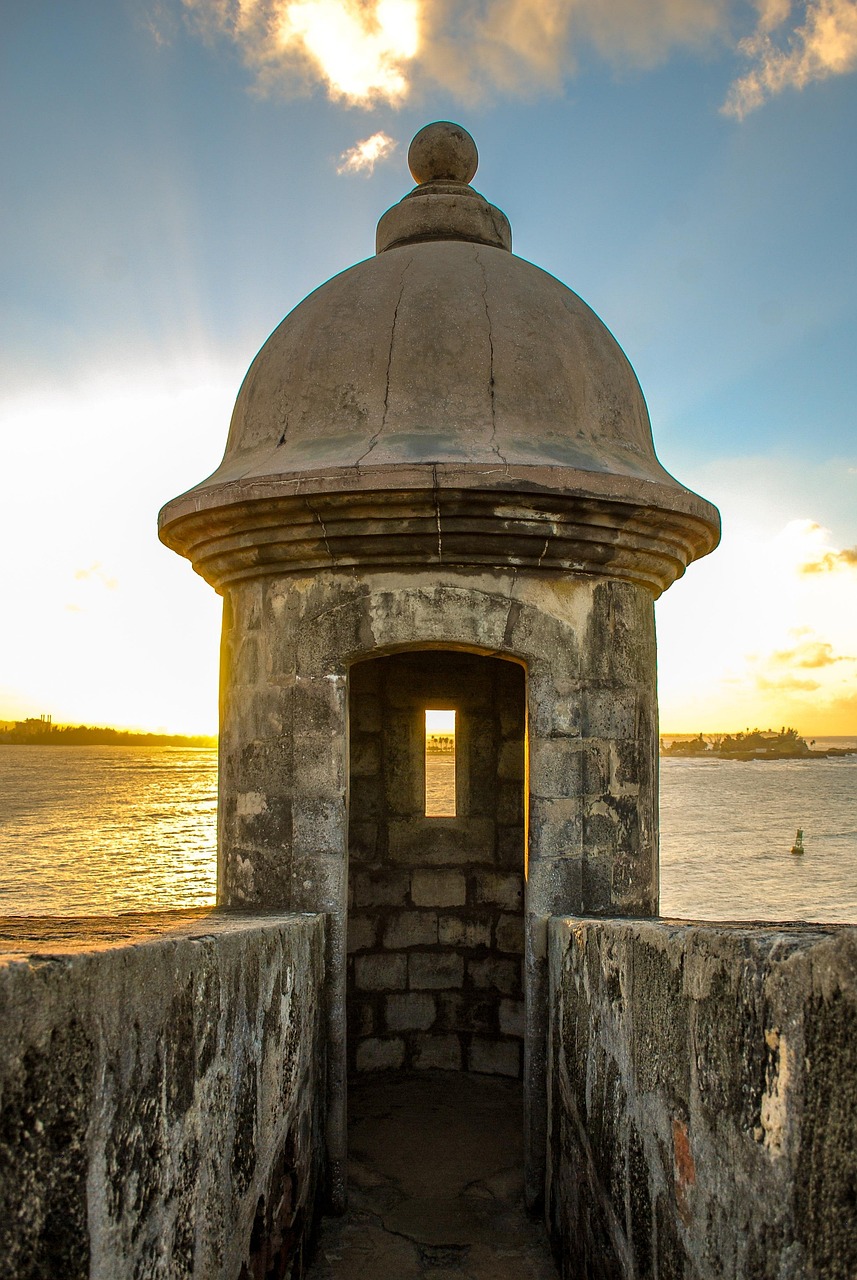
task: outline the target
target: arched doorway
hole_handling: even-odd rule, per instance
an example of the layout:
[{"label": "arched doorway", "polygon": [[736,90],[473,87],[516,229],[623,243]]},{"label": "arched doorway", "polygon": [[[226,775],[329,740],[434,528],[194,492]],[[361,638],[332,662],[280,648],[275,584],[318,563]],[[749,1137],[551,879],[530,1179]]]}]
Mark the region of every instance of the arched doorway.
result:
[{"label": "arched doorway", "polygon": [[[523,1072],[524,991],[523,987],[526,703],[524,669],[519,663],[457,650],[423,649],[370,658],[353,664],[349,674],[350,745],[347,1003],[349,1072],[358,1074],[386,1069],[471,1071],[519,1079]],[[431,775],[439,764],[455,777],[452,804],[432,802]],[[432,736],[432,720],[426,712],[446,712],[446,730]]]}]

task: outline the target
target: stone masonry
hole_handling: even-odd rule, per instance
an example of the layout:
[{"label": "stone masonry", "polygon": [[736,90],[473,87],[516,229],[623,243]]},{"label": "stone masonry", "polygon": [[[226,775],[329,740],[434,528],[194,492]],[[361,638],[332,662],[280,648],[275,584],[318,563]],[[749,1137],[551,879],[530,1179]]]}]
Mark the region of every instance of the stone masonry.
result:
[{"label": "stone masonry", "polygon": [[276,914],[253,915],[198,910],[82,919],[0,919],[0,1270],[10,1280],[248,1280],[300,1276],[320,1205],[324,1168],[324,1041],[319,994],[323,987],[323,919]]},{"label": "stone masonry", "polygon": [[[521,665],[471,654],[428,650],[355,663],[350,678],[351,712],[348,953],[349,1067],[357,1072],[395,1067],[465,1069],[520,1078],[524,1029],[523,970],[524,815],[523,804],[525,684]],[[424,710],[428,707],[457,709],[457,817],[424,816]]]},{"label": "stone masonry", "polygon": [[857,1274],[857,928],[794,924],[690,924],[682,921],[566,920],[551,922],[552,1044],[548,1220],[563,1277],[608,1280],[850,1280]]}]

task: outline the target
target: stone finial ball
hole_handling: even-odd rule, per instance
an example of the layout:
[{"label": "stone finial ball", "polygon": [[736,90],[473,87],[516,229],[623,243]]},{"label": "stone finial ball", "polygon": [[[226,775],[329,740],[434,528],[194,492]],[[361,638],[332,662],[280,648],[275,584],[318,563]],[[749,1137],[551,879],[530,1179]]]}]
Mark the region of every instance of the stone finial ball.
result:
[{"label": "stone finial ball", "polygon": [[427,125],[417,133],[410,145],[408,156],[409,169],[416,183],[421,185],[434,180],[469,183],[475,174],[478,166],[478,152],[472,136],[460,125],[445,121],[439,121]]}]

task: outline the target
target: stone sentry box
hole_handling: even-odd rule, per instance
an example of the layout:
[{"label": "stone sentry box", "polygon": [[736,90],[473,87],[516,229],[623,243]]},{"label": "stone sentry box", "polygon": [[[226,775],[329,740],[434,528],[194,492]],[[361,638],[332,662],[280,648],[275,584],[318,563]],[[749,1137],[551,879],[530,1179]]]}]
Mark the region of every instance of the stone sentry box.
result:
[{"label": "stone sentry box", "polygon": [[[423,650],[446,651],[438,666],[491,659],[526,673],[524,828],[519,871],[524,870],[523,1062],[527,1196],[534,1207],[545,1190],[546,925],[550,915],[652,915],[657,909],[657,734],[653,599],[714,545],[720,529],[716,509],[672,478],[656,459],[643,394],[618,344],[590,309],[563,284],[513,254],[506,217],[471,187],[477,148],[461,127],[439,122],[417,134],[408,156],[417,187],[381,218],[375,255],[324,284],[287,317],[259,352],[238,395],[223,462],[213,475],[163,508],[159,534],[224,595],[221,695],[218,897],[223,904],[275,907],[327,914],[327,1149],[330,1204],[341,1209],[345,1202],[348,896],[377,865],[403,857],[395,803],[378,815],[376,843],[364,843],[369,775],[360,774],[360,705],[376,661],[424,664]],[[449,1064],[476,1067],[476,1009],[463,1007],[456,1031],[445,1031],[438,998],[430,1027],[401,1029],[403,1064],[450,1046]],[[398,948],[384,903],[358,948],[356,899],[353,961],[411,955],[421,946],[462,959],[462,994],[475,986],[466,943],[457,946],[439,941],[407,945],[407,911]],[[384,987],[350,1040],[356,1066],[393,1041],[394,990]],[[464,929],[490,871],[474,825],[455,855],[473,859],[458,920]],[[495,982],[482,1048],[515,1045],[507,994]],[[407,910],[416,913],[438,843],[409,844]],[[502,874],[500,791],[494,821],[492,874]],[[501,902],[499,879],[490,905],[494,961]]]}]

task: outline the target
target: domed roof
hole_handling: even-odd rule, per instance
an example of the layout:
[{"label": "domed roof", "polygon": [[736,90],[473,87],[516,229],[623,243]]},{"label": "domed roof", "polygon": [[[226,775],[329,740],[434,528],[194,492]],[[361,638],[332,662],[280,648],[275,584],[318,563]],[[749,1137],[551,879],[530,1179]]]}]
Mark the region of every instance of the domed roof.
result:
[{"label": "domed roof", "polygon": [[[238,394],[223,461],[213,475],[161,512],[161,536],[217,585],[233,578],[336,564],[517,563],[630,576],[660,591],[694,558],[717,545],[717,510],[676,482],[658,463],[643,393],[621,348],[594,312],[563,283],[513,253],[506,217],[467,185],[476,168],[476,148],[465,130],[443,123],[425,128],[412,143],[409,160],[419,185],[380,220],[377,255],[326,282],[288,315],[258,353]],[[627,546],[636,569],[617,556],[623,527],[631,538],[675,542],[656,571],[650,561],[664,557],[657,549]],[[322,499],[338,529],[325,539],[306,525],[328,522],[306,505]],[[466,514],[479,523],[465,537],[454,525]],[[451,522],[445,552],[438,494]],[[427,519],[430,548],[417,527]],[[251,534],[261,519],[264,537]],[[279,516],[280,536],[270,536]]]}]

